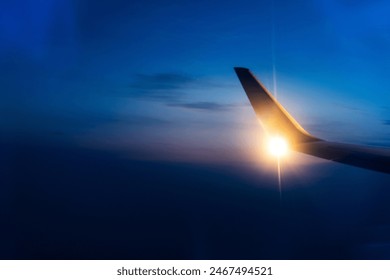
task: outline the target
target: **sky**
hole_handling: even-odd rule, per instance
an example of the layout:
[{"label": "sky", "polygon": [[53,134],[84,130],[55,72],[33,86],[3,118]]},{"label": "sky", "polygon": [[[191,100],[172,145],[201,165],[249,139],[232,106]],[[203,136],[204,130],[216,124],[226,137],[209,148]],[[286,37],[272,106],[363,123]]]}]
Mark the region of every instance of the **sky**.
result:
[{"label": "sky", "polygon": [[[388,176],[292,153],[283,170],[288,194],[284,202],[285,207],[298,216],[287,217],[279,204],[275,183],[274,165],[264,158],[261,148],[263,132],[233,70],[235,65],[250,68],[306,130],[322,139],[351,143],[390,147],[390,4],[386,1],[315,0],[311,1],[202,1],[113,0],[109,1],[19,0],[0,3],[0,137],[4,186],[2,193],[4,210],[15,214],[9,215],[9,231],[4,238],[15,238],[10,246],[2,258],[78,257],[187,258],[338,258],[390,257],[390,240],[375,239],[388,233],[390,213],[384,198],[390,197]],[[140,216],[128,214],[127,219],[149,218],[160,221],[148,211],[160,207],[173,224],[184,218],[171,213],[177,213],[158,200],[142,205],[127,206],[123,197],[116,209],[113,203],[116,195],[148,197],[148,191],[136,192],[142,186],[165,197],[158,186],[171,192],[170,198],[177,209],[189,215],[188,234],[197,238],[179,240],[171,254],[159,255],[153,250],[134,249],[134,256],[111,250],[108,241],[97,256],[86,253],[101,248],[93,242],[84,248],[83,238],[98,226],[98,217],[119,219],[117,213],[144,210]],[[257,208],[252,200],[252,212],[237,204],[232,209],[246,213],[245,225],[259,213],[273,213],[266,217],[276,231],[296,230],[290,248],[272,245],[289,243],[281,234],[267,246],[260,244],[257,252],[238,249],[220,254],[223,247],[213,236],[221,233],[221,229],[211,229],[212,219],[204,224],[200,220],[207,212],[193,213],[196,202],[204,203],[215,217],[224,217],[208,203],[209,193],[226,212],[238,193],[243,204],[253,195],[261,200],[268,196],[275,204]],[[78,249],[57,255],[51,251],[56,235],[60,239],[61,224],[47,231],[38,226],[29,227],[29,221],[45,212],[42,225],[53,218],[52,209],[71,228],[82,223],[82,218],[92,216],[97,220],[64,244],[77,243]],[[300,251],[294,244],[300,244],[307,223],[314,226],[312,242]],[[351,242],[343,243],[355,227],[373,237],[354,236]],[[73,195],[79,192],[84,199],[97,186],[94,200],[73,201]],[[347,197],[347,186],[358,189],[354,195],[341,202],[335,196]],[[106,194],[112,207],[106,214],[101,210]],[[45,211],[35,205],[38,194],[45,198]],[[345,246],[340,254],[328,249],[331,243]],[[235,229],[227,239],[245,235],[249,233]],[[73,213],[66,203],[75,203],[80,215]],[[160,180],[150,182],[146,179],[152,171]],[[23,220],[19,225],[12,224],[16,217]],[[15,237],[12,233],[23,231],[27,234]],[[92,207],[88,213],[80,201]],[[340,218],[334,213],[338,211],[347,211]],[[31,210],[30,216],[20,215],[27,209]],[[193,178],[194,182],[185,184],[186,177]],[[107,194],[106,187],[119,191]],[[222,186],[230,188],[228,194],[224,194]],[[325,240],[326,246],[320,246],[317,240]],[[312,215],[314,200],[318,211]],[[188,201],[190,206],[182,206],[181,200]],[[296,227],[288,223],[289,219],[296,221]],[[59,200],[58,206],[46,201]],[[160,236],[170,237],[169,230]],[[365,208],[356,211],[362,202]],[[187,192],[178,191],[184,187],[188,188]],[[44,232],[41,239],[36,231]],[[220,227],[227,227],[228,219]],[[326,197],[322,203],[319,194]],[[273,235],[266,232],[263,238]]]}]

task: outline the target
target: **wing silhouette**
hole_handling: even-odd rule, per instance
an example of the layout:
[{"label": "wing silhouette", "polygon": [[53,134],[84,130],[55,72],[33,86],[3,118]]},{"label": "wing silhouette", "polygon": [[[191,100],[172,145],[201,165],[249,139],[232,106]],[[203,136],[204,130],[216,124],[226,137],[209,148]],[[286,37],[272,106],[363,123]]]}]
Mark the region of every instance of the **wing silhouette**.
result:
[{"label": "wing silhouette", "polygon": [[317,157],[363,168],[386,173],[390,173],[390,149],[332,142],[317,138],[306,131],[283,107],[251,72],[248,68],[234,67],[235,71],[263,128],[268,135],[281,136],[287,140],[293,150]]}]

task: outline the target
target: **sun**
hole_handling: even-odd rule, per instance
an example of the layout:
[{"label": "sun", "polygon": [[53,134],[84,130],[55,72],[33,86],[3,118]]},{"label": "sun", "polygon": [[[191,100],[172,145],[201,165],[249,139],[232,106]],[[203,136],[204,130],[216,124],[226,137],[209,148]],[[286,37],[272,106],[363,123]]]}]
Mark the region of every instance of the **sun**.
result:
[{"label": "sun", "polygon": [[289,149],[288,147],[288,143],[286,139],[282,137],[279,136],[269,137],[267,144],[267,149],[268,151],[271,155],[279,158],[287,155]]}]

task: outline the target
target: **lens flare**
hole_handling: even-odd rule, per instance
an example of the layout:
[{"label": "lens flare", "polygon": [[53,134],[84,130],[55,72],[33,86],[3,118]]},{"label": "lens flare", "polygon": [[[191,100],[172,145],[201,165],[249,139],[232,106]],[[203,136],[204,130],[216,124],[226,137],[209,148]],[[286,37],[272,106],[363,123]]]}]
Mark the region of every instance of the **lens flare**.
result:
[{"label": "lens flare", "polygon": [[274,136],[276,137],[271,137],[268,139],[268,143],[267,148],[268,148],[268,152],[272,155],[279,158],[285,156],[288,152],[288,143],[285,138],[278,136]]}]

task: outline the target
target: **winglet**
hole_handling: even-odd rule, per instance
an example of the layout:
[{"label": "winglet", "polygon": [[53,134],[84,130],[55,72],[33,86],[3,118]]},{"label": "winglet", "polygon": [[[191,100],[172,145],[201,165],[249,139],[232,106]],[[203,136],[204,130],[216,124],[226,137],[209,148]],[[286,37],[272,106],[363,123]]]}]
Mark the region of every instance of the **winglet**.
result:
[{"label": "winglet", "polygon": [[255,112],[258,118],[266,132],[271,135],[278,135],[287,138],[292,144],[296,144],[316,141],[320,140],[304,130],[300,125],[283,107],[261,83],[256,78],[248,68],[236,67],[234,69],[244,89]]}]

